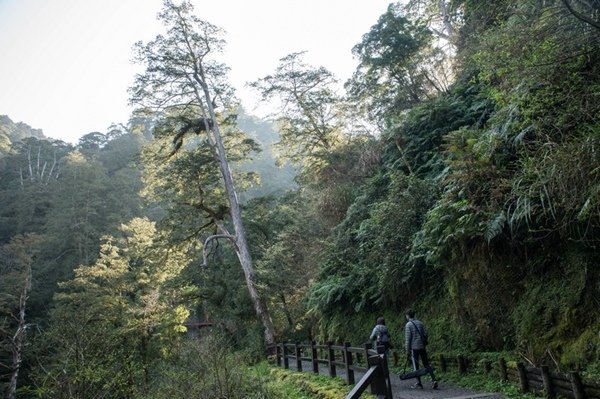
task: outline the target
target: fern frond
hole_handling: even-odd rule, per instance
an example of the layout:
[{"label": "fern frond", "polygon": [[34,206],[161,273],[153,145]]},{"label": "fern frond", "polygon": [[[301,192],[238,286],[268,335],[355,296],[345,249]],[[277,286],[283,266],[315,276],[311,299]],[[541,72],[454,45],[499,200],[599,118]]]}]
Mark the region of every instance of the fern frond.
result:
[{"label": "fern frond", "polygon": [[485,238],[489,244],[493,239],[501,234],[503,230],[507,220],[504,211],[501,211],[494,219],[488,223],[485,234]]}]

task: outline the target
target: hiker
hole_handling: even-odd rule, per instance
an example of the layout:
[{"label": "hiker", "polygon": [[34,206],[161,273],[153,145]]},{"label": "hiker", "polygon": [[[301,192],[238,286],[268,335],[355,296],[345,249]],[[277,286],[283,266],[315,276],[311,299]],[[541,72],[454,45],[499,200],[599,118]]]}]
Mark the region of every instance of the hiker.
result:
[{"label": "hiker", "polygon": [[[436,389],[439,387],[435,377],[433,368],[430,366],[426,348],[428,341],[428,337],[427,332],[423,323],[415,318],[415,311],[409,308],[405,313],[407,321],[405,328],[405,348],[407,355],[412,361],[413,368],[416,372],[419,368],[419,359],[420,359],[432,380],[432,389]],[[416,378],[417,382],[410,388],[419,389],[424,389],[419,375]]]},{"label": "hiker", "polygon": [[390,347],[391,343],[391,339],[388,328],[385,324],[384,317],[381,316],[377,318],[376,324],[370,336],[370,341],[376,340],[376,347],[380,346],[384,346],[386,353]]}]

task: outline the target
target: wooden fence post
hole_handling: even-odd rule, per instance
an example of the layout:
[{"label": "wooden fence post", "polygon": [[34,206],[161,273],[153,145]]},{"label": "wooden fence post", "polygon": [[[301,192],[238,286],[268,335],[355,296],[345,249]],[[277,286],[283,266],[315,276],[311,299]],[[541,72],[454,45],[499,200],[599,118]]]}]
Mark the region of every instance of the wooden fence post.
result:
[{"label": "wooden fence post", "polygon": [[460,355],[457,357],[458,367],[458,371],[461,375],[462,374],[466,373],[466,361],[464,356]]},{"label": "wooden fence post", "polygon": [[368,343],[364,345],[365,357],[367,370],[369,367],[369,354],[368,350],[372,348],[372,344],[370,343]]},{"label": "wooden fence post", "polygon": [[520,363],[517,363],[517,368],[519,377],[520,385],[521,392],[525,393],[529,392],[529,385],[526,372],[526,368],[522,362],[518,362]]},{"label": "wooden fence post", "polygon": [[386,398],[392,398],[393,396],[389,371],[388,364],[388,358],[387,353],[384,346],[378,346],[377,349],[380,358],[380,362],[386,389]]},{"label": "wooden fence post", "polygon": [[353,364],[352,353],[347,349],[352,345],[348,342],[345,342],[344,345],[345,369],[346,368],[347,383],[352,385],[355,384],[355,380],[354,371],[351,367]]},{"label": "wooden fence post", "polygon": [[484,360],[483,362],[483,366],[484,372],[486,375],[490,373],[492,368],[491,363],[489,360]]},{"label": "wooden fence post", "polygon": [[368,363],[367,368],[377,366],[370,385],[371,393],[377,397],[385,397],[387,394],[387,386],[382,363],[382,358],[378,355],[373,355],[368,358]]},{"label": "wooden fence post", "polygon": [[277,343],[276,346],[276,361],[277,367],[281,367],[282,362],[281,355],[281,349],[279,345]]},{"label": "wooden fence post", "polygon": [[282,346],[283,355],[283,359],[284,369],[289,369],[289,364],[288,353],[285,341],[283,341]]},{"label": "wooden fence post", "polygon": [[501,381],[508,381],[508,377],[507,366],[506,362],[504,358],[499,358],[498,361],[500,375]]},{"label": "wooden fence post", "polygon": [[302,367],[301,350],[300,344],[297,341],[295,344],[295,351],[296,363],[296,367],[298,371],[302,371]]},{"label": "wooden fence post", "polygon": [[328,354],[328,358],[329,374],[332,378],[337,376],[336,372],[335,359],[335,354],[333,349],[332,348],[333,342],[329,341],[327,343]]},{"label": "wooden fence post", "polygon": [[[346,374],[346,383],[351,384],[356,384],[354,365],[361,364],[362,352],[367,360],[367,367],[378,365],[377,369],[372,369],[373,379],[369,378],[363,382],[370,383],[372,392],[379,394],[384,390],[387,397],[391,394],[391,386],[389,378],[388,359],[389,353],[382,347],[377,348],[378,356],[370,356],[369,352],[373,346],[368,343],[364,345],[364,351],[355,355],[349,342],[345,342],[341,348],[334,345],[332,341],[328,341],[326,346],[317,345],[315,341],[311,341],[310,348],[311,352],[310,356],[313,372],[319,375],[319,362],[325,360],[318,354],[327,351],[327,360],[330,377],[337,377],[336,358],[335,350],[342,349],[342,358]],[[284,342],[275,345],[276,363],[278,367],[289,369],[289,358],[293,356],[296,358],[296,367],[299,372],[303,370],[302,355],[308,355],[302,347],[309,347],[298,342],[293,344]],[[556,389],[564,387],[561,382],[563,377],[557,377],[559,385],[555,388],[553,377],[548,366],[541,366],[540,371],[543,389],[546,397],[550,399],[556,398],[557,394]],[[569,372],[568,377],[574,399],[586,399],[586,392],[580,376],[577,372]],[[528,369],[521,361],[516,365],[521,393],[527,393],[531,391],[531,385],[528,376]],[[504,358],[498,358],[498,364],[501,381],[508,381],[509,377],[507,364]],[[460,354],[457,358],[459,373],[467,373],[468,365],[468,359]],[[440,353],[439,358],[439,364],[442,372],[447,372],[447,359]],[[493,370],[491,361],[483,359],[481,363],[486,374]],[[397,364],[397,353],[393,351],[394,364]],[[293,346],[294,356],[290,350]],[[532,385],[538,387],[537,382]],[[273,347],[271,347],[271,355],[273,352]]]},{"label": "wooden fence post", "polygon": [[552,399],[556,397],[552,383],[549,368],[548,366],[542,365],[541,368],[541,374],[544,388],[545,394],[546,397]]},{"label": "wooden fence post", "polygon": [[440,366],[440,370],[443,372],[447,372],[447,363],[445,357],[442,355],[440,355],[439,358]]},{"label": "wooden fence post", "polygon": [[571,384],[575,399],[583,399],[585,398],[585,394],[581,380],[580,375],[576,372],[572,372],[568,375],[570,375]]},{"label": "wooden fence post", "polygon": [[311,345],[311,353],[312,365],[313,373],[318,374],[319,374],[318,355],[317,356],[316,342],[312,340]]}]

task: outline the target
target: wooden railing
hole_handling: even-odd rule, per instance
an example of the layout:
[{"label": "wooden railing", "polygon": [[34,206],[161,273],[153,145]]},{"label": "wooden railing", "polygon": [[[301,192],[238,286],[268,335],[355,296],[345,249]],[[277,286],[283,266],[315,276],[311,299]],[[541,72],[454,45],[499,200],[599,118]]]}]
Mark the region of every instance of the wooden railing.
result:
[{"label": "wooden railing", "polygon": [[500,380],[512,382],[519,385],[521,392],[526,393],[530,392],[541,394],[547,398],[554,398],[558,396],[575,399],[600,399],[600,383],[582,379],[578,372],[560,372],[551,370],[548,366],[532,367],[519,362],[513,363],[509,366],[504,358],[500,358],[496,361],[484,360],[476,362],[464,356],[451,357],[440,355],[435,358],[433,362],[440,371],[445,372],[452,368],[461,373],[480,372],[489,376],[497,375]]},{"label": "wooden railing", "polygon": [[[387,354],[383,352],[383,348],[379,348],[379,352],[373,349],[369,343],[361,347],[352,347],[349,342],[342,345],[335,345],[331,342],[321,345],[312,342],[311,344],[291,343],[281,343],[276,346],[276,361],[278,366],[290,369],[290,362],[295,369],[310,371],[317,374],[323,372],[332,377],[338,376],[338,371],[343,370],[343,376],[348,384],[356,385],[346,399],[357,399],[370,384],[372,394],[380,398],[392,399],[388,362],[398,367],[399,354],[394,349]],[[491,377],[497,376],[501,381],[516,383],[523,393],[535,393],[551,399],[558,396],[573,399],[600,399],[600,383],[582,378],[579,373],[554,371],[547,366],[531,367],[519,362],[508,362],[502,357],[495,361],[487,360],[477,361],[465,356],[456,356],[438,355],[431,360],[432,365],[441,372],[447,372],[453,369],[461,373],[482,373]],[[355,371],[365,373],[356,384]]]},{"label": "wooden railing", "polygon": [[[369,343],[361,347],[352,347],[349,342],[342,345],[335,345],[331,342],[324,344],[317,344],[313,342],[309,344],[297,343],[281,343],[276,346],[276,362],[278,366],[288,369],[292,363],[293,368],[299,371],[303,371],[307,362],[307,369],[318,375],[322,371],[332,377],[338,377],[338,370],[343,370],[343,375],[347,383],[355,386],[345,399],[357,399],[370,385],[371,393],[382,399],[393,399],[389,374],[387,355],[382,346],[374,350]],[[356,384],[355,372],[365,373]]]}]

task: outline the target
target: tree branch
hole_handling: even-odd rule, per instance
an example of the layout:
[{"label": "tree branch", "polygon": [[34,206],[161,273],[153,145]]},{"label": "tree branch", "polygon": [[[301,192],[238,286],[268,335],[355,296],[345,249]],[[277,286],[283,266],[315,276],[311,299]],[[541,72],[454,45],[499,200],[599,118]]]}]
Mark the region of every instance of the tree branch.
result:
[{"label": "tree branch", "polygon": [[216,240],[220,238],[226,238],[230,240],[235,246],[237,246],[236,239],[236,237],[229,234],[218,234],[207,237],[206,239],[205,239],[202,251],[203,261],[202,267],[206,269],[208,262],[206,248],[207,250],[208,245],[211,241]]},{"label": "tree branch", "polygon": [[563,0],[563,2],[566,7],[574,16],[582,21],[587,23],[593,26],[598,29],[600,29],[600,23],[596,21],[573,9],[572,5],[570,4],[569,0]]}]

